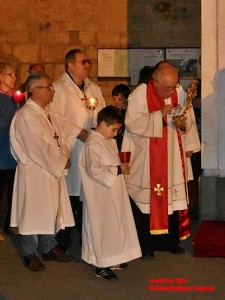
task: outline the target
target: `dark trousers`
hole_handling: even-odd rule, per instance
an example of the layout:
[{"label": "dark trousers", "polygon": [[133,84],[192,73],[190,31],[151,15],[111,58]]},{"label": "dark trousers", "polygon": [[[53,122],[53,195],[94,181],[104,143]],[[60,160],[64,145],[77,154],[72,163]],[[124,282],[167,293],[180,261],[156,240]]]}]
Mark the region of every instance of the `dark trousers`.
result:
[{"label": "dark trousers", "polygon": [[[80,234],[80,244],[81,246],[82,227],[82,212],[83,204],[80,200],[79,202],[79,196],[70,196],[70,200],[73,213],[75,219],[76,227],[77,227]],[[67,227],[63,230],[60,230],[56,235],[56,240],[61,249],[63,249],[65,252],[70,245],[71,245],[72,241],[70,235],[70,233],[73,227]]]},{"label": "dark trousers", "polygon": [[130,198],[135,222],[139,239],[140,244],[142,251],[143,256],[148,254],[153,251],[169,251],[174,249],[178,246],[179,240],[179,224],[178,213],[174,212],[173,214],[168,216],[169,226],[169,234],[153,235],[150,232],[150,214],[143,214],[132,199]]},{"label": "dark trousers", "polygon": [[15,169],[3,169],[5,170],[0,170],[0,200],[2,203],[3,199],[5,193],[7,205],[6,212],[5,220],[4,225],[4,231],[6,232],[9,230],[10,226],[11,209],[12,205],[12,198],[14,181],[15,173]]}]

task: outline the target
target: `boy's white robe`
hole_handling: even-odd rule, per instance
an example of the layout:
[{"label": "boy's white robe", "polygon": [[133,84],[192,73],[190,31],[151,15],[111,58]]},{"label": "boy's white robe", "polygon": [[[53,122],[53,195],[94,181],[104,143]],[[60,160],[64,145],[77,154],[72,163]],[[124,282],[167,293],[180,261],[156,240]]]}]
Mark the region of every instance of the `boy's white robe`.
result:
[{"label": "boy's white robe", "polygon": [[92,131],[80,153],[79,160],[79,166],[81,174],[82,184],[82,192],[81,196],[83,199],[83,230],[82,235],[83,239],[82,248],[82,259],[89,263],[99,267],[108,267],[117,264],[123,263],[137,258],[141,256],[141,252],[127,190],[124,175],[117,175],[117,167],[120,163],[116,143],[113,139],[108,140],[98,133]]},{"label": "boy's white robe", "polygon": [[[67,160],[70,156],[70,150],[63,138],[63,133],[55,116],[51,114],[51,124],[47,117],[47,112],[29,98],[26,104],[17,112],[12,121],[10,131],[10,138],[12,153],[17,161],[18,165],[16,171],[14,186],[11,217],[11,227],[18,227],[19,233],[24,235],[41,234],[53,234],[58,230],[67,226],[74,226],[74,219],[66,186],[64,174],[64,170]],[[53,138],[55,131],[59,137],[60,148],[58,147],[56,139]]]}]

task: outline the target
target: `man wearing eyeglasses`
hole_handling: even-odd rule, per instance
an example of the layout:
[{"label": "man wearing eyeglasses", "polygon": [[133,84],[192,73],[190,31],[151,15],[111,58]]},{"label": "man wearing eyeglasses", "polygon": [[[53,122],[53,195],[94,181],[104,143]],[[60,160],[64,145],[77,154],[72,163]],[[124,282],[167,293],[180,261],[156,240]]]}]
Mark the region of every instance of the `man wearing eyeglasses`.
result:
[{"label": "man wearing eyeglasses", "polygon": [[[142,252],[144,258],[154,258],[154,251],[168,251],[173,254],[181,254],[185,253],[184,249],[179,246],[180,239],[185,239],[190,235],[188,214],[187,207],[188,203],[187,186],[187,181],[193,179],[190,161],[191,154],[200,150],[200,144],[194,120],[190,121],[188,130],[184,132],[174,126],[172,119],[172,115],[176,109],[184,104],[185,97],[182,97],[178,90],[179,84],[178,72],[173,66],[164,66],[156,69],[153,73],[152,78],[148,84],[140,84],[130,95],[128,101],[128,107],[125,122],[126,129],[122,147],[122,151],[131,151],[131,160],[130,164],[131,172],[127,179],[128,191],[130,196]],[[187,113],[187,119],[190,117]]]},{"label": "man wearing eyeglasses", "polygon": [[[62,122],[65,120],[71,123],[77,130],[77,141],[73,147],[71,161],[71,167],[66,178],[67,185],[74,213],[76,213],[76,223],[81,235],[82,217],[82,204],[79,200],[81,183],[78,166],[78,156],[82,146],[91,128],[96,126],[97,113],[105,106],[105,101],[102,94],[101,89],[88,78],[90,74],[91,62],[84,51],[79,49],[71,49],[65,56],[65,71],[60,79],[54,83],[55,92],[54,99],[50,106],[50,111],[53,111],[57,113],[61,116]],[[71,242],[70,240],[69,233],[70,229],[63,230],[57,235],[57,239],[63,250],[66,250]],[[86,99],[89,97],[98,98],[98,105],[94,112],[87,108],[86,103]],[[92,112],[93,114],[93,122],[91,116]],[[89,123],[91,118],[92,124]]]},{"label": "man wearing eyeglasses", "polygon": [[[65,179],[65,173],[70,166],[70,142],[64,135],[58,119],[54,114],[50,113],[46,109],[49,103],[53,100],[54,90],[51,79],[46,74],[32,74],[27,81],[28,98],[25,105],[16,113],[11,124],[10,133],[10,138],[12,153],[18,163],[15,179],[12,207],[11,220],[11,227],[18,227],[24,264],[30,271],[40,271],[45,269],[42,259],[45,261],[56,261],[64,263],[71,261],[72,257],[68,255],[57,246],[56,247],[55,232],[67,226],[74,226],[74,219],[66,186]],[[71,133],[70,138],[74,140],[77,137],[71,128]]]}]

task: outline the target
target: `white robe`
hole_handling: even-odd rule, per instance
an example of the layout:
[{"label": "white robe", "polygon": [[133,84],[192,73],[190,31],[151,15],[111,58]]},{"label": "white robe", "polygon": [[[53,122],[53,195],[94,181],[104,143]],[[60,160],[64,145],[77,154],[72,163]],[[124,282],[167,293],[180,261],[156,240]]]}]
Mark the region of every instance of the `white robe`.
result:
[{"label": "white robe", "polygon": [[[131,163],[130,161],[131,173],[127,179],[128,192],[139,208],[144,213],[149,214],[150,210],[150,197],[151,193],[150,186],[150,172],[149,155],[150,151],[149,146],[149,138],[154,137],[162,138],[163,125],[161,111],[156,111],[149,114],[147,103],[147,84],[140,84],[130,95],[128,101],[128,106],[125,119],[125,123],[126,129],[122,146],[122,151],[131,151]],[[172,214],[173,211],[187,209],[188,199],[185,192],[186,184],[183,178],[183,173],[179,147],[176,130],[172,122],[171,116],[167,116],[168,128],[168,214]],[[190,159],[185,156],[185,151],[191,151],[195,152],[200,151],[200,144],[193,109],[189,109],[187,113],[188,128],[187,133],[181,135],[182,145],[184,154],[186,177],[187,181],[193,179],[192,170]],[[185,92],[179,88],[178,93],[178,103],[183,107],[185,99]],[[170,99],[166,99],[164,104],[170,104]]]},{"label": "white robe", "polygon": [[[52,125],[47,117],[47,112],[29,98],[26,104],[15,115],[12,121],[10,131],[10,138],[12,153],[18,163],[15,176],[12,205],[11,222],[11,227],[18,227],[19,233],[24,235],[41,234],[53,234],[60,229],[62,229],[66,226],[74,226],[74,220],[66,186],[64,174],[64,170],[67,160],[70,156],[70,150],[67,144],[63,140],[63,134],[59,122],[52,113],[51,116]],[[58,141],[61,145],[58,147],[57,141],[53,136],[55,131],[59,137]]]},{"label": "white robe", "polygon": [[79,159],[79,165],[82,181],[82,192],[81,196],[84,202],[83,205],[82,259],[88,263],[100,267],[107,267],[129,261],[137,258],[141,256],[141,252],[138,239],[125,181],[122,174],[117,176],[117,165],[120,164],[116,142],[112,139],[108,140],[98,133],[93,131],[90,135],[81,151]]},{"label": "white robe", "polygon": [[[79,88],[71,79],[67,73],[65,72],[59,80],[54,83],[55,92],[54,96],[54,100],[49,107],[50,111],[53,111],[60,114],[62,118],[62,127],[64,119],[65,120],[73,125],[77,130],[77,137],[81,130],[82,129],[88,129],[90,115],[93,111],[91,113],[90,109],[86,108],[85,103],[82,99],[84,96],[82,92]],[[71,159],[72,163],[68,175],[66,178],[69,196],[79,196],[81,183],[78,167],[78,158],[80,150],[83,145],[84,144],[78,139],[73,147]],[[102,95],[101,89],[87,78],[84,80],[85,84],[85,93],[86,97],[94,97],[98,98],[98,107],[94,111],[93,122],[92,127],[96,127],[96,118],[97,114],[105,105],[105,101]]]}]

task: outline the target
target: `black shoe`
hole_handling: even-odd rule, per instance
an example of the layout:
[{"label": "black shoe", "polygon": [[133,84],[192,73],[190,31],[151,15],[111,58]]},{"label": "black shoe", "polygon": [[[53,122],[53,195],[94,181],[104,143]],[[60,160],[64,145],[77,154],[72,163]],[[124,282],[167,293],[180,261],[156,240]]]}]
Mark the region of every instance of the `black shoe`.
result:
[{"label": "black shoe", "polygon": [[56,246],[53,248],[48,252],[42,255],[42,259],[45,261],[55,261],[65,263],[72,261],[74,259],[71,255],[67,255],[65,251],[64,251],[58,246]]},{"label": "black shoe", "polygon": [[95,275],[98,277],[102,278],[104,280],[109,280],[107,281],[113,280],[117,280],[118,278],[114,272],[109,268],[96,268]]},{"label": "black shoe", "polygon": [[29,255],[24,257],[24,262],[25,268],[26,266],[29,270],[34,271],[40,271],[45,269],[45,267],[42,262],[40,258],[36,255]]},{"label": "black shoe", "polygon": [[14,235],[18,234],[18,229],[13,227],[14,228],[8,227],[10,228],[6,227],[8,228],[5,227],[4,229],[4,233],[7,235]]},{"label": "black shoe", "polygon": [[128,268],[128,264],[127,263],[123,263],[121,264],[115,265],[110,267],[111,270],[120,270],[127,269]]},{"label": "black shoe", "polygon": [[181,255],[185,253],[185,251],[182,247],[178,246],[177,247],[169,250],[170,253],[176,255]]},{"label": "black shoe", "polygon": [[55,238],[59,247],[64,251],[68,251],[67,250],[70,246],[72,243],[72,241],[70,235],[71,232],[73,227],[66,227],[65,229],[61,230],[58,231]]},{"label": "black shoe", "polygon": [[140,258],[146,260],[150,260],[154,259],[155,255],[154,256],[154,251],[149,251],[148,253],[144,254],[142,254],[144,255]]}]

